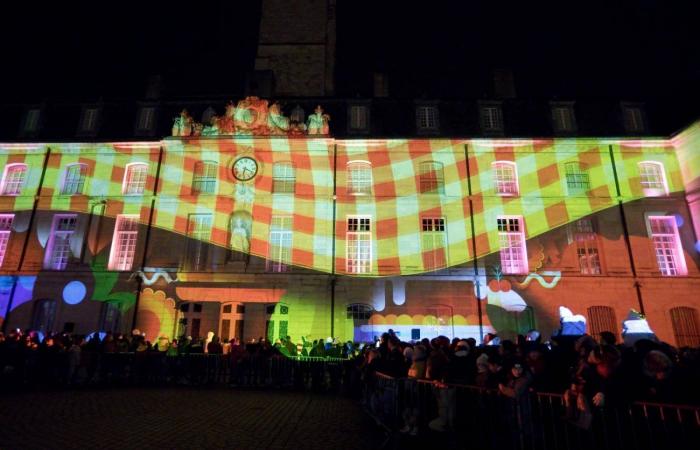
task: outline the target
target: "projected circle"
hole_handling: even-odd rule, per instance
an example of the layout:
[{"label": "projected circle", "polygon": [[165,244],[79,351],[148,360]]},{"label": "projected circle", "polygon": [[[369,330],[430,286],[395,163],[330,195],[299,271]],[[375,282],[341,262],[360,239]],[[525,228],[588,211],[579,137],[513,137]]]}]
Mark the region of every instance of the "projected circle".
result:
[{"label": "projected circle", "polygon": [[71,281],[64,287],[63,292],[63,298],[66,304],[75,305],[81,303],[85,297],[86,293],[86,287],[82,282],[78,281]]}]

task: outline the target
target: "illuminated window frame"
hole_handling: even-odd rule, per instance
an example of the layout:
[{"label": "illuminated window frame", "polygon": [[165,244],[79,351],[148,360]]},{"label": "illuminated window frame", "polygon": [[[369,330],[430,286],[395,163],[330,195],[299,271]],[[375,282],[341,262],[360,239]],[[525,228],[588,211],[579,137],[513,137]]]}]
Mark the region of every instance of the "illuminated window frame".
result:
[{"label": "illuminated window frame", "polygon": [[370,162],[366,161],[357,160],[347,162],[347,190],[349,195],[371,195],[372,189],[372,167]]},{"label": "illuminated window frame", "polygon": [[192,191],[193,195],[202,194],[215,194],[216,192],[218,165],[215,161],[199,161],[194,165],[192,184]]},{"label": "illuminated window frame", "polygon": [[189,214],[188,219],[187,238],[188,236],[188,247],[186,257],[186,264],[188,269],[194,271],[200,271],[206,266],[208,257],[208,247],[212,229],[213,218],[212,214]]},{"label": "illuminated window frame", "polygon": [[602,274],[602,268],[600,258],[600,254],[598,246],[598,238],[592,220],[588,218],[578,220],[569,226],[572,231],[572,237],[576,244],[577,258],[581,275],[598,275]]},{"label": "illuminated window frame", "polygon": [[515,162],[507,161],[496,161],[492,163],[492,169],[494,184],[494,190],[497,195],[502,196],[510,196],[515,197],[519,195],[519,188],[517,167]]},{"label": "illuminated window frame", "polygon": [[149,168],[147,163],[135,162],[137,163],[131,163],[126,165],[124,179],[122,189],[122,194],[127,195],[143,195],[145,191]]},{"label": "illuminated window frame", "polygon": [[590,190],[590,180],[586,165],[577,161],[564,163],[564,168],[567,187],[567,191],[569,195],[580,195],[587,194]]},{"label": "illuminated window frame", "polygon": [[67,165],[64,172],[64,176],[61,191],[61,195],[78,195],[83,194],[87,172],[87,165],[83,163],[76,163]]},{"label": "illuminated window frame", "polygon": [[501,266],[501,270],[503,274],[524,274],[528,273],[528,264],[525,233],[524,221],[522,216],[497,216],[497,223],[499,242]]},{"label": "illuminated window frame", "polygon": [[138,233],[139,215],[118,215],[116,220],[108,266],[108,270],[123,271],[131,270],[135,256]]},{"label": "illuminated window frame", "polygon": [[439,129],[439,111],[437,107],[438,106],[422,105],[416,107],[416,121],[418,130],[423,131],[435,131]]},{"label": "illuminated window frame", "polygon": [[12,163],[14,164],[9,164],[5,167],[2,180],[2,189],[1,191],[2,195],[13,196],[17,196],[21,195],[22,190],[26,181],[28,169],[27,164],[21,163]]},{"label": "illuminated window frame", "polygon": [[354,274],[364,274],[371,273],[372,267],[372,232],[371,217],[364,215],[351,216],[347,216],[346,247],[346,272]]},{"label": "illuminated window frame", "polygon": [[288,271],[291,263],[293,235],[292,228],[293,216],[272,216],[269,234],[268,257],[266,263],[268,272],[283,273]]},{"label": "illuminated window frame", "polygon": [[2,267],[6,253],[12,229],[12,224],[14,220],[15,214],[0,214],[0,267]]},{"label": "illuminated window frame", "polygon": [[155,116],[155,106],[142,106],[139,110],[138,118],[137,123],[137,131],[142,132],[146,131],[150,131],[153,129]]},{"label": "illuminated window frame", "polygon": [[555,132],[564,134],[576,132],[577,126],[575,112],[573,104],[563,103],[555,103],[550,105],[552,118],[553,128]]},{"label": "illuminated window frame", "polygon": [[675,216],[663,216],[651,215],[647,217],[647,222],[649,234],[654,250],[657,262],[657,267],[663,276],[682,276],[687,275],[687,268],[683,250],[679,235]]},{"label": "illuminated window frame", "polygon": [[503,117],[501,105],[495,105],[491,104],[489,105],[484,105],[480,106],[480,113],[482,128],[484,132],[502,132],[504,127],[503,124]]},{"label": "illuminated window frame", "polygon": [[447,243],[447,234],[446,221],[444,217],[421,217],[421,238],[422,256],[424,269],[429,271],[441,269],[448,266]]},{"label": "illuminated window frame", "polygon": [[638,163],[640,182],[644,195],[650,197],[668,195],[668,187],[663,163],[656,161],[643,161]]},{"label": "illuminated window frame", "polygon": [[272,192],[275,194],[293,194],[295,191],[295,185],[296,181],[295,168],[291,161],[280,161],[273,164],[273,183]]},{"label": "illuminated window frame", "polygon": [[369,130],[369,106],[360,104],[352,104],[348,106],[348,130],[351,132],[365,132]]},{"label": "illuminated window frame", "polygon": [[441,162],[435,161],[426,161],[419,164],[419,185],[420,193],[426,194],[444,194],[444,166]]},{"label": "illuminated window frame", "polygon": [[51,230],[47,244],[44,262],[44,268],[52,270],[64,270],[66,267],[71,255],[70,241],[76,230],[77,226],[77,214],[56,214],[53,219]]}]

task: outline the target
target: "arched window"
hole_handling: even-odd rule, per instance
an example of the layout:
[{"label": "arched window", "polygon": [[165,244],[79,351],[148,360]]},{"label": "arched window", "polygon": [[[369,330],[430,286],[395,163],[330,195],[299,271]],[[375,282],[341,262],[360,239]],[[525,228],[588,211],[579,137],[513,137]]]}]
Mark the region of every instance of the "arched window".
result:
[{"label": "arched window", "polygon": [[148,164],[144,163],[133,163],[127,165],[123,183],[122,192],[125,195],[141,195],[144,193],[147,179],[148,169]]},{"label": "arched window", "polygon": [[53,299],[42,299],[37,301],[34,308],[34,312],[32,320],[32,329],[36,331],[40,331],[46,334],[54,331],[53,327],[56,314],[56,301]]},{"label": "arched window", "polygon": [[444,172],[442,163],[434,161],[429,161],[425,162],[422,162],[419,167],[420,193],[433,193],[444,194]]},{"label": "arched window", "polygon": [[670,310],[672,325],[676,342],[678,347],[696,347],[700,346],[700,322],[698,318],[698,313],[697,309],[689,307],[677,307]]},{"label": "arched window", "polygon": [[20,195],[26,179],[27,165],[20,163],[15,164],[10,164],[6,166],[3,176],[1,189],[2,195],[11,195],[13,196]]},{"label": "arched window", "polygon": [[216,190],[217,171],[218,165],[216,162],[210,161],[200,161],[195,164],[193,176],[192,189],[193,194],[214,194]]},{"label": "arched window", "polygon": [[273,184],[272,193],[295,193],[295,170],[293,164],[290,162],[278,162],[273,165]]},{"label": "arched window", "polygon": [[347,190],[350,195],[367,195],[371,194],[372,180],[371,164],[366,161],[350,161],[347,165]]},{"label": "arched window", "polygon": [[617,321],[614,309],[609,306],[590,306],[587,310],[589,330],[589,334],[595,337],[599,336],[600,333],[605,331],[614,333],[616,336],[618,332]]},{"label": "arched window", "polygon": [[78,163],[76,164],[71,164],[66,167],[61,192],[62,195],[78,195],[83,193],[84,186],[87,172],[87,164]]},{"label": "arched window", "polygon": [[497,195],[504,196],[517,196],[519,193],[516,164],[514,162],[504,161],[495,161],[492,165],[494,184],[494,189]]},{"label": "arched window", "polygon": [[645,196],[662,196],[668,194],[668,187],[666,181],[664,166],[661,162],[650,161],[639,162],[638,166],[641,186]]}]

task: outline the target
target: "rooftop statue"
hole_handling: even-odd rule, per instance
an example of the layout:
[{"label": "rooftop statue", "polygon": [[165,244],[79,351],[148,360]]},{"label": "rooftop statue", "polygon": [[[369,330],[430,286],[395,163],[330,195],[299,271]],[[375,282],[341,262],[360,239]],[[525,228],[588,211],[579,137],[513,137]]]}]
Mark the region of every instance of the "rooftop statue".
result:
[{"label": "rooftop statue", "polygon": [[289,133],[290,127],[290,123],[289,119],[282,114],[280,105],[275,101],[270,107],[268,113],[268,128],[271,135],[285,135]]},{"label": "rooftop statue", "polygon": [[329,135],[329,125],[330,117],[328,114],[324,114],[322,109],[319,104],[314,111],[314,113],[310,115],[307,120],[307,129],[309,135]]},{"label": "rooftop statue", "polygon": [[178,117],[175,118],[172,129],[172,136],[190,136],[192,133],[192,127],[193,121],[191,117],[188,113],[186,109],[183,109]]}]

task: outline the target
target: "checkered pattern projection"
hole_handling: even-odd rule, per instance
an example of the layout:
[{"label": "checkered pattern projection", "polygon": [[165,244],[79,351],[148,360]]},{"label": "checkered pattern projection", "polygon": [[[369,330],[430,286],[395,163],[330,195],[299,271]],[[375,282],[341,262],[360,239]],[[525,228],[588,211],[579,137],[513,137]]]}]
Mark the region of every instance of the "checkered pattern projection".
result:
[{"label": "checkered pattern projection", "polygon": [[[22,162],[29,168],[20,195],[0,197],[0,213],[32,209],[34,195],[39,195],[39,210],[90,213],[96,202],[106,201],[105,215],[116,218],[120,214],[137,215],[142,223],[186,237],[192,214],[211,215],[210,243],[228,249],[235,248],[266,259],[272,216],[291,218],[291,265],[328,273],[348,274],[348,217],[369,217],[369,268],[356,276],[385,276],[421,273],[464,264],[499,250],[498,216],[522,216],[527,239],[616,204],[620,200],[627,202],[646,196],[640,180],[640,162],[661,162],[668,193],[684,189],[672,142],[569,139],[529,140],[460,140],[438,139],[354,140],[274,137],[169,138],[159,142],[94,144],[0,144],[0,166]],[[493,167],[495,162],[514,162],[518,189],[513,196],[497,192]],[[67,167],[78,163],[86,165],[84,191],[75,195],[61,195]],[[136,163],[148,164],[144,194],[126,196],[125,173]],[[192,186],[197,166],[202,162],[217,164],[215,186],[203,191]],[[249,181],[239,181],[233,176],[232,165],[244,155],[257,161],[257,174]],[[42,189],[38,189],[44,164],[46,168]],[[424,223],[440,223],[441,227],[426,229]],[[356,189],[350,183],[364,183],[367,189]],[[361,170],[351,175],[349,167]],[[285,180],[274,180],[281,172]]]}]

